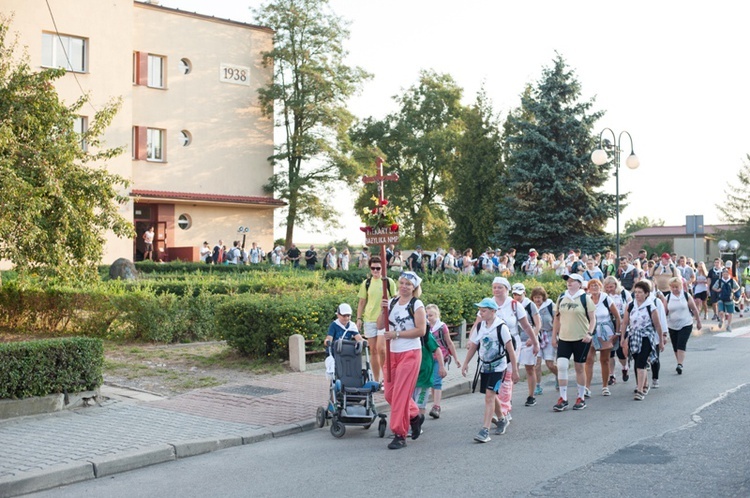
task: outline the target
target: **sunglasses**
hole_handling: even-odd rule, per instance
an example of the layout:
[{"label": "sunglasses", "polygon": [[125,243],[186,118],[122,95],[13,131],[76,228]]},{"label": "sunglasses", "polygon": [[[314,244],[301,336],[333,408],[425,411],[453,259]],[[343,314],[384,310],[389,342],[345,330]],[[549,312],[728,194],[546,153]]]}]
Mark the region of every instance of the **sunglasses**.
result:
[{"label": "sunglasses", "polygon": [[382,267],[370,267],[371,270],[376,271],[381,271],[382,269]]}]

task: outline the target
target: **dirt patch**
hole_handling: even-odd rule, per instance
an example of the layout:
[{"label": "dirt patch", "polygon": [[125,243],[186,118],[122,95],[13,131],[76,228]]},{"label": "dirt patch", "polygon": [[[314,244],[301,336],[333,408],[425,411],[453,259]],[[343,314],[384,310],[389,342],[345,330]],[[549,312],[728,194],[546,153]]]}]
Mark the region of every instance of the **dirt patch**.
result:
[{"label": "dirt patch", "polygon": [[223,342],[172,345],[158,345],[150,346],[139,344],[126,345],[111,343],[105,343],[104,382],[114,385],[142,390],[166,396],[172,396],[197,389],[251,381],[258,378],[289,371],[285,362],[249,359],[239,355]]}]

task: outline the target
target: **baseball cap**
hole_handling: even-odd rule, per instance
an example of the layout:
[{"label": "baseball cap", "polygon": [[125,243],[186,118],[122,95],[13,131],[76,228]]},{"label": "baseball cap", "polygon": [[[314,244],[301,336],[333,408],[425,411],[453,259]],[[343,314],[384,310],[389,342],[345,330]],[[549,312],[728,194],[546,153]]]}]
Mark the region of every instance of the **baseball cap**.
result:
[{"label": "baseball cap", "polygon": [[498,306],[494,300],[495,299],[489,298],[484,298],[479,303],[475,303],[475,306],[481,308],[487,308],[495,310],[499,309],[498,308]]},{"label": "baseball cap", "polygon": [[525,293],[526,289],[525,290],[525,285],[521,283],[517,283],[513,285],[511,290],[513,294],[521,294]]},{"label": "baseball cap", "polygon": [[530,248],[532,249],[529,249],[529,254],[537,254],[537,252],[534,248]]},{"label": "baseball cap", "polygon": [[664,259],[670,259],[671,257],[671,255],[670,254],[665,252],[666,253],[662,253],[661,258]]},{"label": "baseball cap", "polygon": [[352,315],[352,309],[350,305],[346,303],[341,303],[337,308],[336,313],[342,315]]},{"label": "baseball cap", "polygon": [[563,275],[562,279],[567,280],[571,279],[576,280],[582,283],[583,285],[584,280],[582,276],[581,275],[577,273],[572,273],[574,274],[564,275]]}]

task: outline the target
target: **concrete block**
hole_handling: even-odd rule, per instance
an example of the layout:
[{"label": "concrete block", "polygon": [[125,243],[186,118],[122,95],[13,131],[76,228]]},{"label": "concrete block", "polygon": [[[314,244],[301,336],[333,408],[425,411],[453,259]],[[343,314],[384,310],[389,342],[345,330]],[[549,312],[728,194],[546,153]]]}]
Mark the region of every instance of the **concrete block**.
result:
[{"label": "concrete block", "polygon": [[99,457],[90,460],[94,467],[94,473],[97,478],[105,476],[128,471],[148,466],[173,460],[175,459],[175,449],[172,445],[166,444],[161,444],[133,451]]},{"label": "concrete block", "polygon": [[53,466],[43,469],[20,473],[10,476],[0,477],[0,496],[5,497],[17,496],[90,479],[95,478],[93,465],[89,462],[78,462]]},{"label": "concrete block", "polygon": [[273,438],[273,433],[269,430],[264,428],[260,429],[254,430],[250,433],[242,437],[243,441],[243,444],[252,444],[267,440]]},{"label": "concrete block", "polygon": [[10,399],[0,400],[0,419],[5,419],[17,417],[50,413],[62,410],[64,403],[64,394],[54,394],[49,396],[27,398],[18,400]]},{"label": "concrete block", "polygon": [[209,438],[173,443],[172,446],[174,446],[176,458],[183,458],[211,452],[235,446],[239,446],[243,444],[243,437],[235,437],[218,439],[214,438]]},{"label": "concrete block", "polygon": [[289,351],[290,368],[294,371],[302,372],[306,370],[305,340],[303,336],[299,334],[295,334],[290,336],[288,341]]}]

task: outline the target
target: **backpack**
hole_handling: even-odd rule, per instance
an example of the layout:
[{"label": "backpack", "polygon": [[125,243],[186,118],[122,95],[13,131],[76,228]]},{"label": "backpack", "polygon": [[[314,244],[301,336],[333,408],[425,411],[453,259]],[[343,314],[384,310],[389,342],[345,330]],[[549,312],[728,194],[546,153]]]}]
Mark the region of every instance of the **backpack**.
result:
[{"label": "backpack", "polygon": [[634,267],[631,271],[625,273],[620,276],[620,281],[624,289],[631,290],[635,282],[635,275],[636,271]]},{"label": "backpack", "polygon": [[730,278],[728,281],[719,280],[720,284],[720,300],[728,302],[733,300],[734,288],[734,280]]},{"label": "backpack", "polygon": [[[588,321],[590,322],[590,318],[588,315],[588,311],[586,299],[587,295],[588,294],[584,293],[579,296],[579,298],[582,304],[584,311],[584,313]],[[557,303],[557,307],[558,311],[557,314],[559,315],[560,304],[562,300],[564,297],[565,293],[562,293],[558,299]]]},{"label": "backpack", "polygon": [[330,266],[329,261],[330,253],[327,253],[323,261],[323,269],[325,270],[329,269]]},{"label": "backpack", "polygon": [[483,265],[483,259],[485,259],[481,256],[475,260],[474,265],[474,274],[478,275],[481,274],[482,269]]},{"label": "backpack", "polygon": [[[390,277],[386,277],[387,284],[386,289],[387,287],[387,296],[392,297],[391,285],[390,284],[392,280]],[[372,277],[368,277],[365,281],[366,294],[368,294],[370,286],[372,281]],[[411,309],[410,312],[410,316],[413,320],[413,309]],[[412,306],[413,308],[413,303],[410,303]],[[409,311],[409,308],[406,309]],[[390,313],[390,308],[389,311]]]},{"label": "backpack", "polygon": [[496,331],[499,347],[498,355],[493,359],[489,361],[481,360],[477,350],[477,366],[472,384],[472,393],[474,393],[480,376],[480,363],[491,364],[504,357],[509,365],[510,361],[508,351],[505,347],[505,345],[502,341],[501,330],[504,325],[508,330],[514,350],[517,348],[515,336],[511,333],[505,321],[501,319],[501,323],[497,326]]},{"label": "backpack", "polygon": [[446,333],[450,334],[449,333],[447,325],[443,322],[443,326],[439,329],[438,334],[437,340],[438,344],[443,352],[444,362],[446,366],[450,365],[452,359],[452,355],[449,349],[445,340]]}]

